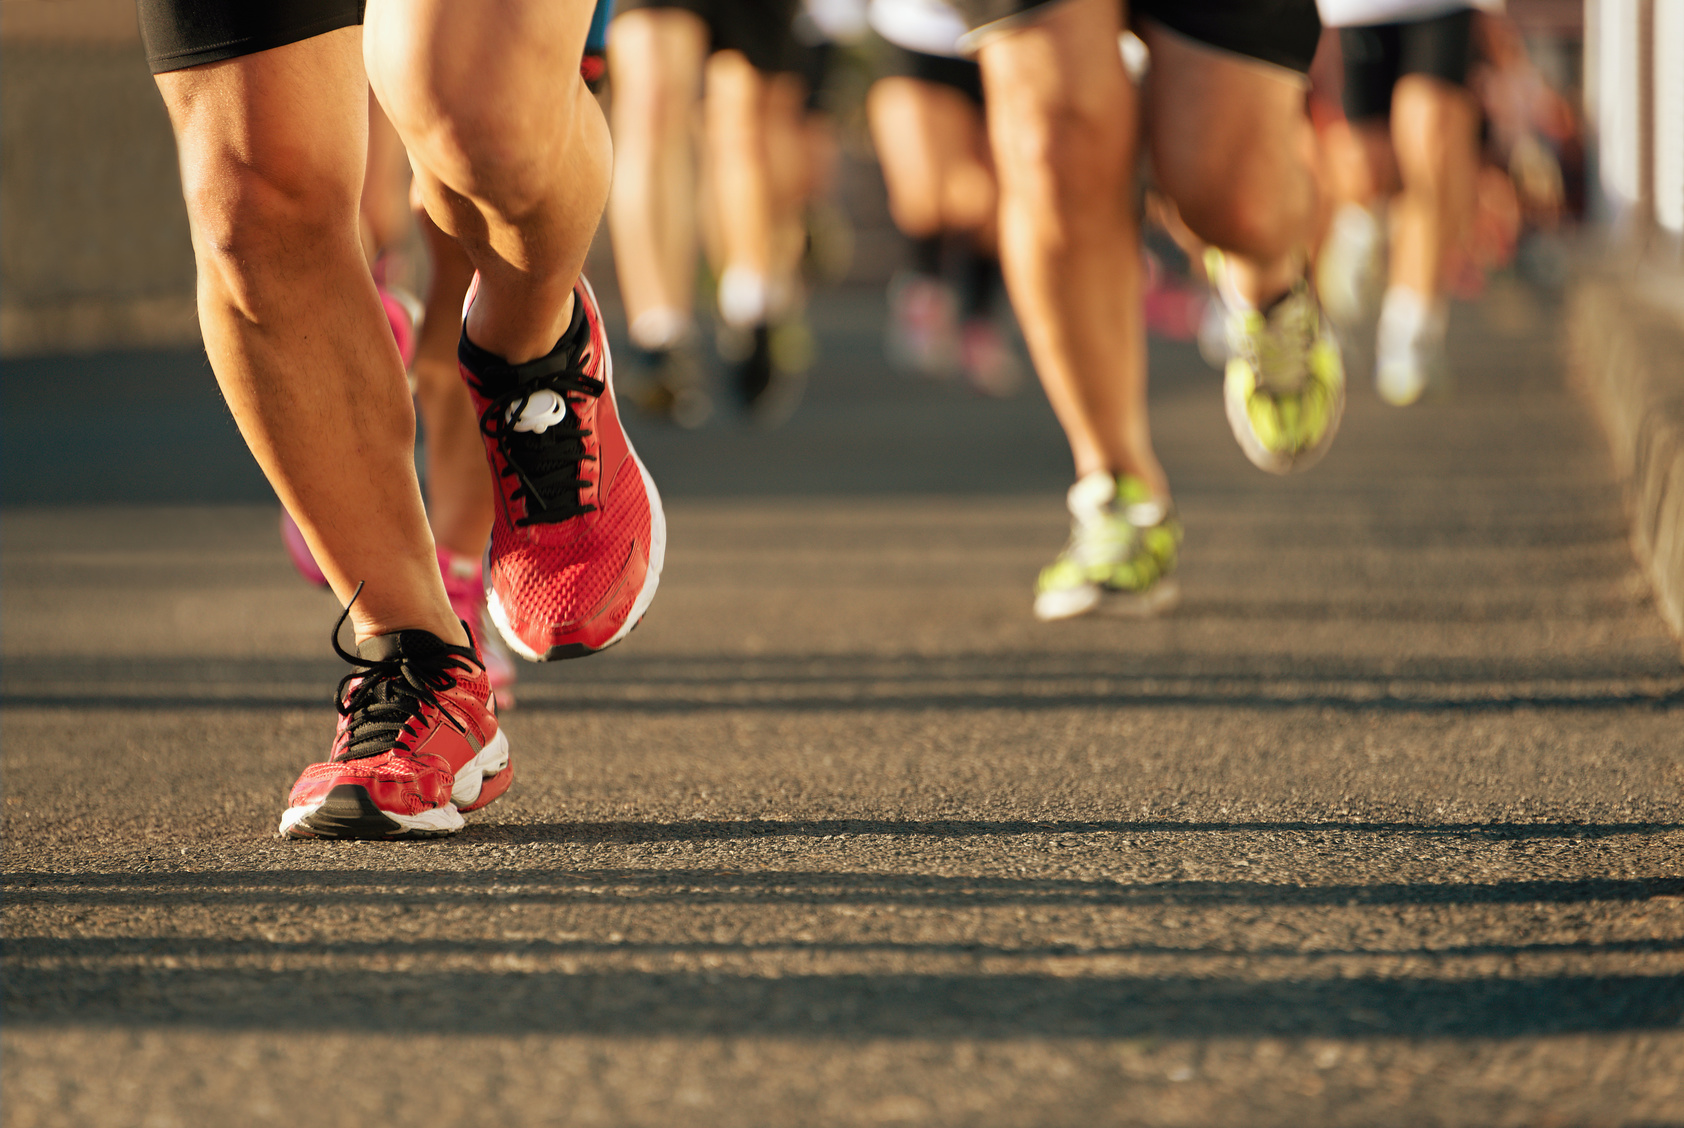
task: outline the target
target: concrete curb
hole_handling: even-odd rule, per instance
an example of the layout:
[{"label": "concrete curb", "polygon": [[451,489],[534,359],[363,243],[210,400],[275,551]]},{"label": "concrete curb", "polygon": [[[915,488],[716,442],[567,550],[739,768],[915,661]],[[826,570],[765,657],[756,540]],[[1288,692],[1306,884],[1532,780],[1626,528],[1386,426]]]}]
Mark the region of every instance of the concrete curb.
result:
[{"label": "concrete curb", "polygon": [[1651,577],[1658,611],[1684,644],[1684,276],[1592,275],[1575,285],[1567,313],[1573,377],[1595,405],[1609,439],[1616,465],[1627,483],[1634,552]]}]

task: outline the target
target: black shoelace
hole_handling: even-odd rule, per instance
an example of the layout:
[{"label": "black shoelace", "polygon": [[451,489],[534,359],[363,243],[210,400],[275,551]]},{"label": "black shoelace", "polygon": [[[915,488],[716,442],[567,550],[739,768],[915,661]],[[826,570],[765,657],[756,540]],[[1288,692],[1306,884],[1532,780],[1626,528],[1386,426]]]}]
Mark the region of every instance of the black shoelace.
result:
[{"label": "black shoelace", "polygon": [[[597,506],[580,503],[580,491],[592,484],[582,476],[582,463],[597,458],[587,453],[583,440],[593,432],[583,427],[577,409],[578,397],[599,398],[607,385],[585,373],[581,362],[584,352],[582,339],[589,331],[579,297],[572,325],[551,353],[529,362],[513,366],[469,341],[464,331],[458,351],[489,404],[479,419],[482,432],[497,443],[506,463],[502,476],[518,479],[513,494],[526,500],[525,515],[515,520],[517,525],[556,523],[593,511]],[[515,430],[522,413],[539,392],[550,391],[565,404],[565,416],[540,432]]]},{"label": "black shoelace", "polygon": [[362,587],[361,583],[334,628],[332,643],[336,653],[355,668],[340,681],[336,696],[338,713],[348,719],[346,747],[333,758],[337,762],[377,756],[395,748],[408,731],[410,723],[422,716],[424,705],[431,705],[458,732],[466,730],[442,704],[438,694],[455,686],[458,680],[453,671],[473,669],[461,656],[472,652],[451,646],[425,631],[405,631],[388,638],[391,656],[370,659],[342,648],[338,635]]}]

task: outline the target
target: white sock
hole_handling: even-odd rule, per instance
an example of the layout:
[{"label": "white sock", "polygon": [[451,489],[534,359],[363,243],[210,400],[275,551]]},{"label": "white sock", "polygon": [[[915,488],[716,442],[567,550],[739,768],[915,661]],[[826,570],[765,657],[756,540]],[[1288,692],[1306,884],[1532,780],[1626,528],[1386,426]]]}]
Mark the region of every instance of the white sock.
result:
[{"label": "white sock", "polygon": [[628,328],[628,334],[633,344],[640,348],[655,351],[671,348],[686,336],[690,327],[690,318],[688,314],[670,307],[657,307],[646,311],[633,320]]},{"label": "white sock", "polygon": [[1372,210],[1359,204],[1347,203],[1337,210],[1331,222],[1330,235],[1365,256],[1370,255],[1381,244],[1383,233],[1380,221]]},{"label": "white sock", "polygon": [[1387,289],[1382,304],[1377,333],[1376,351],[1380,359],[1406,359],[1420,344],[1429,342],[1435,344],[1442,340],[1447,326],[1447,305],[1444,299],[1431,300],[1407,287],[1394,285]]},{"label": "white sock", "polygon": [[719,310],[726,323],[735,329],[747,329],[764,323],[767,319],[770,295],[768,281],[764,274],[739,266],[729,266],[721,275],[718,293]]}]

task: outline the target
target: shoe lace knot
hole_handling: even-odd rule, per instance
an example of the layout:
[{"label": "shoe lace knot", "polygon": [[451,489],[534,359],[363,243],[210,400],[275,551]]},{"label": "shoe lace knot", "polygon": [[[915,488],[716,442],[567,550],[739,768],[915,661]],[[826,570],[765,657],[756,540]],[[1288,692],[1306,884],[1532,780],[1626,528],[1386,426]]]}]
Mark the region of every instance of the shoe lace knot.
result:
[{"label": "shoe lace knot", "polygon": [[465,727],[443,704],[440,695],[458,684],[457,671],[471,671],[472,667],[451,647],[424,631],[401,631],[389,657],[372,658],[345,650],[337,637],[350,611],[349,603],[335,627],[332,643],[336,654],[355,668],[340,681],[336,694],[336,710],[345,720],[343,746],[332,757],[336,763],[377,756],[400,747],[420,731],[411,727],[430,706],[454,729],[466,733]]},{"label": "shoe lace knot", "polygon": [[560,522],[595,510],[596,506],[580,502],[580,492],[592,484],[583,474],[583,463],[596,460],[583,441],[594,433],[583,424],[580,408],[603,394],[606,383],[584,372],[584,348],[569,348],[566,339],[554,352],[533,361],[513,366],[498,360],[475,374],[489,401],[480,418],[481,432],[496,442],[506,464],[501,476],[517,479],[514,494],[525,499],[525,514],[514,521],[519,526]]}]

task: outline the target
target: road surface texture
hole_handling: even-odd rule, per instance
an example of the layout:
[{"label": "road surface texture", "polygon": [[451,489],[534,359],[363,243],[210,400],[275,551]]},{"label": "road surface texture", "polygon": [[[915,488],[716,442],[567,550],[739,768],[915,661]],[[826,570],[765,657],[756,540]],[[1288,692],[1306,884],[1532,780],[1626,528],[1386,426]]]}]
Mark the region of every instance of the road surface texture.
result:
[{"label": "road surface texture", "polygon": [[138,356],[14,363],[7,368],[4,525],[5,1125],[289,1125],[1684,1125],[1684,673],[1628,549],[1624,514],[1602,442],[1561,372],[1558,308],[1505,289],[1457,316],[1454,399],[1402,411],[1382,407],[1358,372],[1343,434],[1323,466],[1287,481],[1251,470],[1225,432],[1218,380],[1187,346],[1155,346],[1154,420],[1187,527],[1182,607],[1161,621],[1033,622],[1029,584],[1063,542],[1067,459],[1040,394],[992,402],[881,370],[878,296],[842,293],[814,309],[824,355],[802,413],[772,434],[723,418],[694,434],[633,421],[671,512],[669,570],[646,624],[602,657],[525,670],[510,731],[516,787],[454,839],[432,844],[291,844],[272,837],[288,785],[331,739],[335,602],[290,572],[264,495],[195,359]]}]

